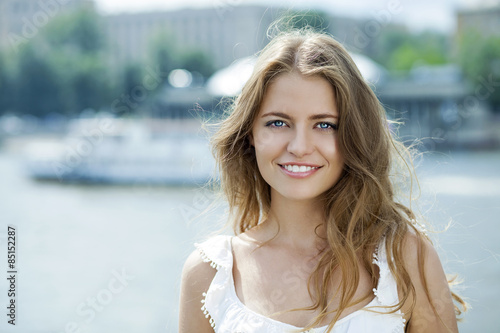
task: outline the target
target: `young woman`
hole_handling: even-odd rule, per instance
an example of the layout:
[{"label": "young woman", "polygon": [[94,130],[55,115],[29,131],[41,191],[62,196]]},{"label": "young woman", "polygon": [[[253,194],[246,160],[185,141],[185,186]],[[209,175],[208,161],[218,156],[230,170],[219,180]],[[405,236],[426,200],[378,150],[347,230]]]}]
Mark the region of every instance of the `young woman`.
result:
[{"label": "young woman", "polygon": [[391,173],[405,148],[390,136],[384,110],[345,49],[330,36],[306,31],[279,34],[261,53],[252,75],[213,139],[213,148],[220,170],[221,184],[228,201],[236,236],[215,236],[200,244],[187,260],[183,269],[180,308],[180,333],[229,332],[233,333],[278,332],[458,332],[453,299],[462,300],[451,292],[438,256],[425,234],[416,225],[413,212],[395,199]]}]

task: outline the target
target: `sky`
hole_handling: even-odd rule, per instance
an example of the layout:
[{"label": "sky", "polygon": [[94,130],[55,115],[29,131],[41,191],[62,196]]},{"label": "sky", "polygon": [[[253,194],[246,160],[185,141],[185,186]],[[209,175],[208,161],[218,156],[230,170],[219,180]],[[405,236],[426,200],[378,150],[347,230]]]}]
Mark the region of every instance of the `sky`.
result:
[{"label": "sky", "polygon": [[288,8],[307,9],[322,9],[330,13],[354,17],[372,18],[380,21],[388,17],[393,23],[400,22],[405,23],[413,30],[433,29],[444,32],[453,32],[455,28],[455,14],[458,9],[490,5],[494,3],[500,3],[500,0],[375,0],[252,0],[148,0],[134,1],[112,0],[95,0],[100,11],[107,14],[127,12],[149,11],[156,10],[171,10],[185,8],[213,7],[214,9],[249,4],[259,4],[267,6],[280,6]]}]

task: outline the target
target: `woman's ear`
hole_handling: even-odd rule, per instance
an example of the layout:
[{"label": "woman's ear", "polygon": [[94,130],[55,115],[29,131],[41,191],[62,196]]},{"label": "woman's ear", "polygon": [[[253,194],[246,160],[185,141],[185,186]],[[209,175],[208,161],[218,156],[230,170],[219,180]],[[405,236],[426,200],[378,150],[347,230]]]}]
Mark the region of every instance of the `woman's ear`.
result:
[{"label": "woman's ear", "polygon": [[248,139],[251,147],[254,147],[254,139],[252,134],[251,132],[248,136]]},{"label": "woman's ear", "polygon": [[255,154],[254,139],[252,134],[250,133],[247,137],[248,142],[249,146],[246,147],[244,154],[250,159],[248,160],[252,160],[255,158]]}]

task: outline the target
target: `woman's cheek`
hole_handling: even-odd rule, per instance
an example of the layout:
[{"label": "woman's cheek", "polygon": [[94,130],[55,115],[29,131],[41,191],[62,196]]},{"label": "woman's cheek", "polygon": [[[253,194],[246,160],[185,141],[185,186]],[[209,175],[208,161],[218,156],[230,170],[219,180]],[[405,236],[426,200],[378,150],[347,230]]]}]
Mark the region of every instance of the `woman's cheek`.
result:
[{"label": "woman's cheek", "polygon": [[263,146],[270,145],[268,144],[272,143],[273,138],[273,134],[271,129],[267,128],[263,128],[258,130],[257,130],[255,134],[255,144],[262,147]]}]

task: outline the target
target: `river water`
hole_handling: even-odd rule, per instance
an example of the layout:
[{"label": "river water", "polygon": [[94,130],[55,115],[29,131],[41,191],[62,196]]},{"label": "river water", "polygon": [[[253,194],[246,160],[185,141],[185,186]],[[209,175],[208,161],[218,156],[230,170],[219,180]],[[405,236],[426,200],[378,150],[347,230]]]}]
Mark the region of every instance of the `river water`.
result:
[{"label": "river water", "polygon": [[[17,267],[16,286],[16,327],[7,324],[8,280],[0,278],[0,331],[29,333],[56,332],[177,332],[177,323],[180,274],[184,260],[193,249],[193,244],[222,225],[224,204],[213,207],[200,218],[195,218],[215,199],[207,191],[192,187],[117,186],[86,186],[34,181],[27,177],[22,162],[16,153],[0,153],[0,276],[7,275],[7,225],[16,226]],[[460,292],[473,307],[460,325],[460,332],[500,332],[498,323],[500,291],[500,152],[471,152],[425,155],[419,169],[422,190],[421,208],[436,229],[442,229],[450,222],[448,231],[433,236],[447,271],[457,273],[464,281]]]}]

